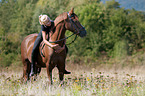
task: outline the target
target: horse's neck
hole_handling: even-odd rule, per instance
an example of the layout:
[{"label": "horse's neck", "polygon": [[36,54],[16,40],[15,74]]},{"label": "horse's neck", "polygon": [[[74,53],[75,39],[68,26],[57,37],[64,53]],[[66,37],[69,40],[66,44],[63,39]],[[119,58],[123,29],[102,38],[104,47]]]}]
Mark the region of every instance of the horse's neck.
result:
[{"label": "horse's neck", "polygon": [[[61,23],[57,25],[53,34],[51,34],[50,39],[50,41],[55,41],[65,38],[65,34],[66,30],[64,26],[64,22]],[[61,47],[64,43],[64,40],[60,41],[56,43],[59,44]]]}]

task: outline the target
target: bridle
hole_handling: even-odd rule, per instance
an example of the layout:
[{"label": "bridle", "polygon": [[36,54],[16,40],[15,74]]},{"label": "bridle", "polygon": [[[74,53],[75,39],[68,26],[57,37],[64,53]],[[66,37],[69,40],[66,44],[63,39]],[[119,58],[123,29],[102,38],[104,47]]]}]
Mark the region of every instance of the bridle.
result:
[{"label": "bridle", "polygon": [[[81,32],[81,30],[84,30],[85,29],[85,27],[83,27],[81,24],[82,28],[79,28],[76,24],[71,18],[74,17],[73,14],[72,15],[69,15],[69,13],[68,13],[68,16],[71,22],[71,25],[74,28],[76,32],[73,33],[78,34]],[[77,32],[77,29],[79,29],[78,32]],[[77,27],[77,28],[76,27]],[[77,32],[77,33],[76,33]]]},{"label": "bridle", "polygon": [[[56,43],[67,39],[74,35],[76,35],[73,41],[72,40],[69,44],[65,44],[67,45],[72,44],[77,38],[77,34],[79,34],[82,29],[83,31],[84,27],[80,28],[79,28],[71,18],[74,16],[72,14],[71,17],[67,11],[68,14],[67,14],[71,23],[71,25],[75,30],[76,32],[73,33],[69,36],[56,41],[47,41],[50,43]],[[78,27],[79,31],[77,33],[77,29]]]}]

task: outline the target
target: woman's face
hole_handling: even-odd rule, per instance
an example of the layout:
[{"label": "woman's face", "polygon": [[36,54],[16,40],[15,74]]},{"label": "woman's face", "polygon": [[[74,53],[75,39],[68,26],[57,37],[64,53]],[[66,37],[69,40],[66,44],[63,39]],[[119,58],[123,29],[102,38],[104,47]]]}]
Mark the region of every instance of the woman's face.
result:
[{"label": "woman's face", "polygon": [[47,26],[51,26],[51,21],[50,21],[45,25]]}]

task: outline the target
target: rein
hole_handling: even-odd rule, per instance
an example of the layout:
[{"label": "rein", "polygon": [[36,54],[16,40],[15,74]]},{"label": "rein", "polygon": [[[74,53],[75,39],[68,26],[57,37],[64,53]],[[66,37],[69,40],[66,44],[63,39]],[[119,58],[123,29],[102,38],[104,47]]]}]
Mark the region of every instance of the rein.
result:
[{"label": "rein", "polygon": [[[67,39],[72,36],[75,35],[77,33],[74,33],[69,36],[56,41],[51,42],[53,41],[47,41],[50,43],[56,43],[64,40]],[[77,36],[77,34],[75,37],[75,39],[70,43],[65,45],[68,45],[72,43],[76,40]]]}]

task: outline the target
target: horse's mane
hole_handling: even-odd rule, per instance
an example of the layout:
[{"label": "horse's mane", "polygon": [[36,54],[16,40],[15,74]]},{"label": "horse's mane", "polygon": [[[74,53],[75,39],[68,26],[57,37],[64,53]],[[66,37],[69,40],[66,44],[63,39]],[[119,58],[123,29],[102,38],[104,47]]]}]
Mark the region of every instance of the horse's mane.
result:
[{"label": "horse's mane", "polygon": [[65,12],[61,14],[57,17],[56,18],[54,21],[55,26],[56,26],[61,22],[66,19],[67,19],[68,15],[67,16],[67,12]]}]

